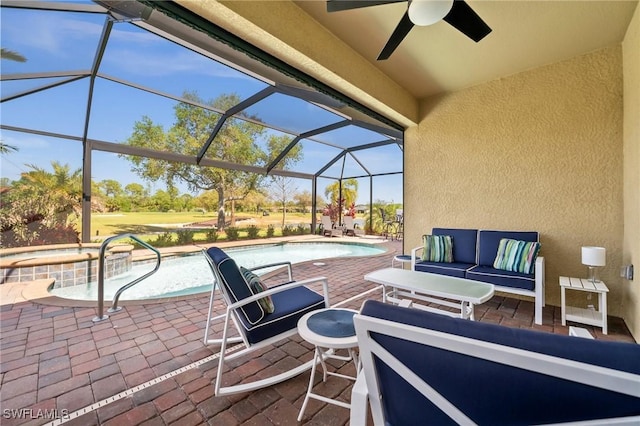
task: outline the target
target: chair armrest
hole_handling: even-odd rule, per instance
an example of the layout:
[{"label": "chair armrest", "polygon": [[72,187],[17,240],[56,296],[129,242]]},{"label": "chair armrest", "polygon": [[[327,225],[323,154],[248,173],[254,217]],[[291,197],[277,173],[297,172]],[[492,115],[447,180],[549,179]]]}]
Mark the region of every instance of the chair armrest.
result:
[{"label": "chair armrest", "polygon": [[368,388],[367,388],[365,376],[363,370],[359,371],[357,378],[352,388],[351,399],[350,426],[356,426],[365,425],[367,421]]},{"label": "chair armrest", "polygon": [[416,247],[411,250],[411,270],[415,270],[416,259],[417,257],[417,253],[423,250],[424,250],[424,246],[418,246],[420,247]]},{"label": "chair armrest", "polygon": [[268,268],[286,266],[288,272],[289,282],[293,281],[292,266],[291,262],[287,261],[283,261],[285,262],[278,262],[269,264],[261,265],[251,268],[250,269],[251,271],[255,271]]},{"label": "chair armrest", "polygon": [[228,305],[227,310],[228,311],[237,309],[249,303],[254,302],[267,296],[294,288],[318,282],[322,282],[325,301],[326,306],[329,307],[328,279],[322,276],[307,279],[270,288],[267,290],[241,300],[232,304]]}]

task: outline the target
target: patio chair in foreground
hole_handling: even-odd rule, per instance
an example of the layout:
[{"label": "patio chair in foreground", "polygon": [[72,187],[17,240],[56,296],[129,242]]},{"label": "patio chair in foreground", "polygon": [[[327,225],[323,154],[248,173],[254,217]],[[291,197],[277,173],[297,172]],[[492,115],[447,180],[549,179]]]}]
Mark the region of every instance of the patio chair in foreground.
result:
[{"label": "patio chair in foreground", "polygon": [[360,425],[366,422],[366,401],[368,396],[375,425],[454,424],[509,425],[554,424],[640,424],[640,345],[582,338],[463,320],[420,310],[400,307],[369,300],[354,319],[362,366],[352,393],[351,425]]},{"label": "patio chair in foreground", "polygon": [[[305,314],[314,310],[329,307],[328,284],[326,277],[318,277],[296,282],[292,278],[291,262],[285,262],[266,265],[244,271],[220,248],[212,247],[204,251],[205,257],[211,267],[216,283],[212,289],[204,340],[204,344],[221,344],[220,355],[214,393],[218,396],[254,390],[275,384],[295,376],[311,368],[313,361],[308,362],[283,373],[248,383],[243,383],[226,387],[221,386],[225,362],[272,344],[297,334],[297,320]],[[289,281],[262,291],[256,289],[256,284],[260,285],[259,279],[252,272],[260,268],[287,267]],[[221,315],[214,315],[213,308],[216,291],[219,291],[227,310]],[[212,322],[219,319],[225,319],[221,338],[211,338]],[[244,348],[225,354],[228,345],[240,341]],[[324,295],[319,294],[305,286],[321,282]],[[233,335],[232,322],[240,336]]]}]

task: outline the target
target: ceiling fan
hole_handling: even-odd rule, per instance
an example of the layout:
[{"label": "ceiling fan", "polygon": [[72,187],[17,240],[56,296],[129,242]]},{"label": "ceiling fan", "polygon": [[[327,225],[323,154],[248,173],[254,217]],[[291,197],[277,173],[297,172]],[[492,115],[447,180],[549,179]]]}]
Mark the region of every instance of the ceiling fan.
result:
[{"label": "ceiling fan", "polygon": [[327,13],[367,7],[407,1],[409,7],[376,60],[387,60],[393,52],[407,35],[414,25],[427,26],[443,20],[476,42],[480,41],[493,30],[482,20],[464,0],[351,0],[327,0]]}]

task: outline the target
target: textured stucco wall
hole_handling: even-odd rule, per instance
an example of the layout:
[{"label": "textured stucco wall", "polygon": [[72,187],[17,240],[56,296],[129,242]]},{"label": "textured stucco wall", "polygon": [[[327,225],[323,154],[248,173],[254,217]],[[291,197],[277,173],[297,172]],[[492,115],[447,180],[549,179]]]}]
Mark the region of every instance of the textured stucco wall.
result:
[{"label": "textured stucco wall", "polygon": [[640,7],[636,7],[636,11],[627,31],[623,44],[624,105],[624,221],[623,264],[633,264],[636,269],[635,277],[633,281],[622,280],[624,294],[623,316],[636,341],[640,342]]},{"label": "textured stucco wall", "polygon": [[[446,95],[425,99],[421,105],[421,120],[418,127],[410,129],[405,135],[405,251],[420,244],[422,235],[435,226],[514,230],[536,230],[541,233],[542,253],[546,258],[547,304],[560,306],[559,275],[586,276],[588,270],[581,264],[580,251],[583,245],[605,246],[607,250],[607,266],[601,270],[601,276],[610,288],[609,310],[612,315],[622,316],[623,293],[618,272],[622,257],[623,212],[622,172],[622,54],[620,46],[609,48]],[[579,294],[570,302],[586,306],[586,295]]]}]

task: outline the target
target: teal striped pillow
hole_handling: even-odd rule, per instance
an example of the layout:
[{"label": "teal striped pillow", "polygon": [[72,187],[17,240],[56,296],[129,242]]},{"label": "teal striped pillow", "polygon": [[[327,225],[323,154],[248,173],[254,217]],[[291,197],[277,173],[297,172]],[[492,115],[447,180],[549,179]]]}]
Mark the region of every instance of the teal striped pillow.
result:
[{"label": "teal striped pillow", "polygon": [[453,263],[453,240],[452,236],[444,235],[423,235],[424,247],[422,258],[423,261]]},{"label": "teal striped pillow", "polygon": [[[243,275],[254,295],[267,290],[267,286],[260,280],[259,276],[244,267],[239,267]],[[257,301],[265,313],[269,314],[274,312],[275,308],[271,296],[267,296]]]},{"label": "teal striped pillow", "polygon": [[532,242],[509,239],[501,239],[498,248],[497,254],[493,266],[494,268],[504,270],[528,274],[533,274],[535,270],[535,264],[538,253],[540,249],[540,242]]}]

